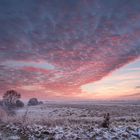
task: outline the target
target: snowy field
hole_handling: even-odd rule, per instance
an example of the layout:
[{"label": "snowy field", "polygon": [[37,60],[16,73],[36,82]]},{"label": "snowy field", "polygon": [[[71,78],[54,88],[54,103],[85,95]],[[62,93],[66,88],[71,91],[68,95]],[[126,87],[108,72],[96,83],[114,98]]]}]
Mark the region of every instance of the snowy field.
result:
[{"label": "snowy field", "polygon": [[[140,140],[140,102],[115,102],[110,102],[53,102],[46,102],[45,104],[36,106],[25,107],[17,111],[16,116],[10,117],[7,116],[2,118],[5,123],[0,123],[1,132],[1,136],[0,134],[1,139],[8,140],[67,140]],[[103,117],[105,113],[110,113],[110,128],[101,128],[101,124],[103,121]]]}]

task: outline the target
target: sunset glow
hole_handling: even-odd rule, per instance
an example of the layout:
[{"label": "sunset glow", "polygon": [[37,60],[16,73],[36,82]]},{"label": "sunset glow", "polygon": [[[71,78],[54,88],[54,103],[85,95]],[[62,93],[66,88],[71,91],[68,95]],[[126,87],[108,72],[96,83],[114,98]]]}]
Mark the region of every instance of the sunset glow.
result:
[{"label": "sunset glow", "polygon": [[140,16],[140,0],[130,0],[126,2],[125,0],[64,0],[60,1],[54,0],[26,0],[22,1],[16,0],[0,0],[0,95],[2,96],[5,91],[11,89],[16,90],[22,94],[22,98],[35,97],[46,100],[90,100],[131,99],[140,99]]},{"label": "sunset glow", "polygon": [[[82,86],[83,93],[84,92],[88,94],[87,98],[94,99],[131,99],[140,99],[140,85],[139,87],[140,81],[140,60],[138,60],[136,61],[131,63],[110,74],[101,80],[96,82],[87,84]],[[85,97],[86,99],[86,96]]]}]

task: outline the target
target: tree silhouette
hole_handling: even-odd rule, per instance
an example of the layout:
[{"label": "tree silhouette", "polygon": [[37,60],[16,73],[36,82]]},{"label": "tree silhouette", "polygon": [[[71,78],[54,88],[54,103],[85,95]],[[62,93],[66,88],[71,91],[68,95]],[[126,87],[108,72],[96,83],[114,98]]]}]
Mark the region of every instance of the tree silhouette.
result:
[{"label": "tree silhouette", "polygon": [[24,107],[24,103],[20,100],[17,100],[16,103],[16,107],[20,108],[23,107]]},{"label": "tree silhouette", "polygon": [[34,106],[39,104],[38,100],[36,99],[38,98],[31,98],[28,102],[28,106]]},{"label": "tree silhouette", "polygon": [[14,90],[10,90],[6,91],[6,92],[3,96],[3,101],[5,105],[10,107],[11,106],[12,107],[16,105],[16,101],[22,96]]}]

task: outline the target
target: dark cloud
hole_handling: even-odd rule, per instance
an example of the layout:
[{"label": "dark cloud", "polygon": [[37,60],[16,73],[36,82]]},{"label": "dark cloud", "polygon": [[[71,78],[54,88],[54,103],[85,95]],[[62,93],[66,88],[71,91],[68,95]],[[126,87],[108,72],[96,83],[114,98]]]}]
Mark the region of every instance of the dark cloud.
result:
[{"label": "dark cloud", "polygon": [[[134,60],[140,56],[140,43],[139,39],[140,33],[140,1],[138,0],[133,1],[123,0],[93,0],[95,1],[87,0],[60,0],[62,1],[54,0],[15,0],[11,1],[7,0],[0,0],[0,77],[0,85],[5,85],[5,90],[7,85],[12,87],[29,84],[40,84],[47,89],[51,90],[60,91],[66,93],[77,91],[79,92],[79,87],[84,84],[96,81],[101,79],[109,73]],[[16,64],[17,61],[21,62],[29,63],[30,61],[38,63],[40,61],[49,63],[56,68],[52,70],[42,69],[35,67],[29,67],[18,68],[14,67],[10,68],[2,63],[13,60]]]}]

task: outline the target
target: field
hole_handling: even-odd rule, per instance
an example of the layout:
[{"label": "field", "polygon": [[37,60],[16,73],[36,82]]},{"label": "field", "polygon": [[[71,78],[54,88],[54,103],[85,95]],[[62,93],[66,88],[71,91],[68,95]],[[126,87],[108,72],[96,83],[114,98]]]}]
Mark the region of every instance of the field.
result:
[{"label": "field", "polygon": [[[140,140],[140,102],[126,102],[122,101],[98,102],[82,102],[47,102],[42,105],[34,106],[29,106],[31,107],[25,106],[24,108],[17,110],[15,116],[7,116],[3,113],[1,113],[0,136],[2,140],[61,140]],[[102,128],[103,117],[105,113],[110,113],[110,128]]]}]

